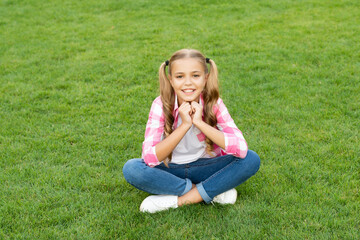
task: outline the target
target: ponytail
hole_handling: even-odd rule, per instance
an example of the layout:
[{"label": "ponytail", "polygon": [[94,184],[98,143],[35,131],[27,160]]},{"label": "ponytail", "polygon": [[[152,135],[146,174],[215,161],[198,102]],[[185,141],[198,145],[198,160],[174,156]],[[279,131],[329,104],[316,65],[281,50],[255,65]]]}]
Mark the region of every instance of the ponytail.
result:
[{"label": "ponytail", "polygon": [[[204,107],[204,119],[207,124],[211,126],[216,128],[217,123],[217,119],[215,114],[213,110],[213,108],[216,104],[219,97],[218,80],[218,74],[217,67],[214,61],[210,59],[209,60],[210,68],[210,72],[208,76],[207,82],[205,86],[203,91]],[[214,142],[207,137],[206,138],[206,152],[210,155],[214,148],[213,146]]]},{"label": "ponytail", "polygon": [[[165,118],[164,134],[164,138],[168,137],[173,131],[173,126],[174,120],[173,111],[174,107],[175,95],[174,91],[166,75],[166,66],[167,64],[165,62],[161,64],[159,71],[159,72],[160,94],[163,105],[163,110]],[[171,160],[172,154],[171,152],[170,155],[163,161],[166,166],[168,167],[168,162]]]}]

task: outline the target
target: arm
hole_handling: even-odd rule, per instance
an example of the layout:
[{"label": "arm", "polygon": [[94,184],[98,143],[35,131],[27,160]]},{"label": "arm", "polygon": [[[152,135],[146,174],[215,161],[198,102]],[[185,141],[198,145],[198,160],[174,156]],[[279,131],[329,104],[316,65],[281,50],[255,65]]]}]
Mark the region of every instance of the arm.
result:
[{"label": "arm", "polygon": [[182,123],[178,128],[173,131],[170,135],[160,142],[155,146],[155,150],[158,161],[164,161],[175,148],[184,136],[191,126],[192,125],[188,126],[187,125]]},{"label": "arm", "polygon": [[194,125],[209,138],[217,145],[222,148],[225,149],[225,142],[224,133],[213,127],[209,125],[201,119],[197,121],[194,121]]},{"label": "arm", "polygon": [[163,114],[161,98],[157,97],[153,102],[151,107],[148,120],[146,125],[145,138],[143,142],[142,149],[142,157],[144,161],[148,166],[153,167],[160,164],[157,157],[155,149],[155,145],[161,141],[161,137],[163,133],[164,129],[165,119]]},{"label": "arm", "polygon": [[[226,153],[242,158],[246,157],[248,149],[247,144],[240,130],[238,129],[230,115],[223,101],[219,98],[217,104],[214,108],[217,120],[217,125],[220,130],[214,128],[202,121],[201,115],[194,115],[194,125],[216,144],[220,147],[225,150]],[[202,115],[202,106],[196,103],[193,105],[199,110],[196,112],[200,112]]]},{"label": "arm", "polygon": [[230,115],[223,101],[219,97],[215,111],[217,119],[218,124],[218,128],[224,133],[225,143],[225,147],[224,149],[227,154],[233,155],[237,157],[244,158],[246,157],[248,151],[248,147],[244,137],[241,131],[237,127]]}]

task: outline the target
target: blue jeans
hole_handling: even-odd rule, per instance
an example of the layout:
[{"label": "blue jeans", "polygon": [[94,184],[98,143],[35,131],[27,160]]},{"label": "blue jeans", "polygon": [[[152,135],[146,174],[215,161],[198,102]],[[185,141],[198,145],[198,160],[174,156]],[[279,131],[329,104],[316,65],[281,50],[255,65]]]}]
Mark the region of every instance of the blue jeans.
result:
[{"label": "blue jeans", "polygon": [[195,184],[202,198],[206,203],[210,203],[214,197],[241,184],[256,173],[259,169],[260,165],[260,157],[253,151],[249,150],[246,157],[244,159],[229,155],[221,156],[213,158],[201,158],[194,162],[186,164],[175,164],[169,163],[169,168],[161,164],[152,168],[146,165],[143,159],[132,159],[126,162],[123,168],[123,174],[127,182],[140,190],[153,194],[164,194],[181,196],[191,190],[193,184]]}]

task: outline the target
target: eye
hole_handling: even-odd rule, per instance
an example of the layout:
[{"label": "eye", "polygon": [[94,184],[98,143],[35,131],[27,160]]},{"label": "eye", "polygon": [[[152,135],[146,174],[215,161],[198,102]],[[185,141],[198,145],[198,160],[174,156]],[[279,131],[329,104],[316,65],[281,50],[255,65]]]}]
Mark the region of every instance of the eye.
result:
[{"label": "eye", "polygon": [[192,75],[196,78],[200,77],[200,75],[196,74],[194,75]]},{"label": "eye", "polygon": [[177,76],[175,77],[179,79],[180,79],[184,76],[179,75]]}]

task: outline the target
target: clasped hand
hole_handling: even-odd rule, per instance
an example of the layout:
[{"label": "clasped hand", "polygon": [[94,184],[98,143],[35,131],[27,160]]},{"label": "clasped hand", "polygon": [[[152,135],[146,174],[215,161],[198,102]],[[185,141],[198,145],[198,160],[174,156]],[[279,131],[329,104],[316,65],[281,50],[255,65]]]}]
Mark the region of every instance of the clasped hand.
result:
[{"label": "clasped hand", "polygon": [[202,105],[194,101],[192,102],[183,102],[179,108],[179,113],[181,117],[182,121],[182,123],[190,127],[191,127],[192,124],[196,125],[202,121],[202,115],[203,109]]}]

